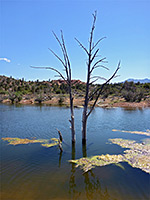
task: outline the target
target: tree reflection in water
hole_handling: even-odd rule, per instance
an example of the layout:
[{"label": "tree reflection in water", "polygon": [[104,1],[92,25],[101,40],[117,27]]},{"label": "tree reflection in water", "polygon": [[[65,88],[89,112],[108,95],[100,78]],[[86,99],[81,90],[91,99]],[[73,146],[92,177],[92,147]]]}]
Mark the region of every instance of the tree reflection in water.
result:
[{"label": "tree reflection in water", "polygon": [[[69,189],[70,199],[76,199],[99,200],[117,200],[115,199],[110,197],[108,191],[106,187],[104,191],[102,191],[102,190],[100,182],[98,177],[96,177],[92,171],[93,170],[91,170],[87,172],[82,174],[84,182],[84,192],[83,189],[81,191],[77,191],[80,190],[79,187],[80,188],[75,182],[75,176],[76,168],[74,163],[71,163],[71,174],[69,182]],[[83,157],[87,157],[87,151],[86,144],[85,144],[83,145],[82,146],[82,151]],[[72,160],[76,159],[75,158],[75,145],[72,145]]]},{"label": "tree reflection in water", "polygon": [[[75,175],[75,173],[76,169],[74,168],[76,168],[74,163],[72,163],[71,166],[71,173],[69,183],[69,192],[71,199],[79,199],[79,197],[81,193],[76,190]],[[71,157],[73,161],[75,158],[75,144],[72,143],[72,156]]]},{"label": "tree reflection in water", "polygon": [[59,156],[59,169],[61,167],[61,163],[62,155],[62,151],[60,151]]}]

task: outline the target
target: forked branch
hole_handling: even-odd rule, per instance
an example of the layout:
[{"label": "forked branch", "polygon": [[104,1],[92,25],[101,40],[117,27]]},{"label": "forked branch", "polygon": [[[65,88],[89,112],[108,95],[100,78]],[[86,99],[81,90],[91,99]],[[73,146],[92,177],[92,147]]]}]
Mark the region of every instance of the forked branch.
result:
[{"label": "forked branch", "polygon": [[91,98],[93,98],[94,95],[98,92],[98,93],[94,102],[90,110],[87,115],[87,117],[90,115],[94,108],[97,102],[99,97],[101,94],[103,90],[105,85],[106,85],[114,78],[115,78],[117,73],[120,68],[120,63],[122,62],[119,61],[117,68],[111,77],[103,84],[99,87],[97,89],[90,97]]},{"label": "forked branch", "polygon": [[[97,64],[102,63],[100,62],[104,62],[105,59],[106,61],[106,57],[105,57],[101,59],[95,62],[95,63],[91,69],[90,73],[92,73],[92,72],[96,67],[97,69]],[[102,65],[101,64],[101,66],[102,66]],[[106,67],[105,66],[105,68],[106,68]],[[108,69],[108,68],[107,67],[107,69]]]},{"label": "forked branch", "polygon": [[97,44],[93,45],[92,50],[91,48],[92,52],[96,46],[104,39],[106,39],[106,37],[104,37],[100,39],[95,43]]}]

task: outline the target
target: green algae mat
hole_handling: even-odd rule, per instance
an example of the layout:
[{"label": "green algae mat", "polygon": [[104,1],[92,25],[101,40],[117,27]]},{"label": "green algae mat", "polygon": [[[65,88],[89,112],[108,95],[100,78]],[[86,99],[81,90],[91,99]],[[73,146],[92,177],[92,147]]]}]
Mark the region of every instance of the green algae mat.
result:
[{"label": "green algae mat", "polygon": [[27,144],[39,143],[43,146],[48,148],[50,147],[57,146],[59,143],[59,139],[55,138],[47,139],[37,139],[33,138],[35,139],[30,139],[24,138],[26,139],[18,138],[14,138],[8,137],[6,138],[2,138],[2,140],[6,141],[11,145]]},{"label": "green algae mat", "polygon": [[75,163],[76,165],[76,167],[80,167],[84,172],[87,172],[93,168],[97,167],[98,166],[105,166],[111,164],[115,164],[121,162],[127,162],[133,167],[138,168],[146,172],[146,173],[150,173],[150,144],[146,143],[138,143],[132,140],[126,140],[119,138],[115,138],[117,139],[110,139],[111,142],[120,146],[123,148],[127,148],[129,149],[125,150],[123,155],[108,155],[110,154],[102,155],[98,155],[90,157],[91,158],[86,157],[75,160],[71,160],[68,162]]},{"label": "green algae mat", "polygon": [[[150,139],[148,138],[144,139],[142,143],[137,143],[136,141],[132,140],[127,140],[119,138],[115,138],[117,139],[109,139],[109,142],[110,140],[112,144],[116,144],[122,147],[122,148],[126,148],[126,149],[122,155],[108,155],[110,154],[102,155],[98,155],[90,157],[82,158],[75,160],[71,160],[68,162],[75,163],[76,165],[76,167],[80,167],[84,172],[87,172],[93,168],[97,167],[98,166],[105,166],[111,164],[115,164],[119,166],[121,166],[117,164],[121,162],[126,162],[135,168],[138,168],[150,174]],[[138,134],[143,135],[150,136],[150,130],[145,131],[147,132],[139,131],[132,131],[120,130],[112,129],[112,131],[129,133],[134,134]]]},{"label": "green algae mat", "polygon": [[146,132],[140,131],[134,131],[120,130],[112,129],[113,132],[120,132],[127,133],[136,134],[143,135],[150,136],[150,130],[146,130]]},{"label": "green algae mat", "polygon": [[[110,154],[102,155],[96,155],[89,158],[88,157],[84,157],[76,160],[71,160],[68,162],[75,163],[76,167],[80,167],[84,172],[87,172],[93,168],[97,167],[98,166],[104,166],[112,164],[117,164],[121,162],[126,162],[135,168],[138,168],[150,174],[150,139],[146,138],[142,143],[137,143],[136,141],[132,140],[127,140],[119,138],[115,138],[117,139],[109,139],[109,141],[113,144],[115,144],[121,146],[121,147],[126,149],[122,155],[108,155]],[[10,145],[29,144],[35,143],[39,143],[44,147],[50,148],[51,147],[59,145],[59,143],[63,143],[58,139],[57,138],[45,139],[35,139],[37,138],[30,139],[24,138],[26,139],[18,138],[14,138],[9,137],[5,138],[2,138],[2,140],[7,141]],[[138,134],[142,134],[148,136],[149,136],[149,131],[145,132],[131,131],[122,131],[113,129],[112,131],[128,132],[131,133]]]}]

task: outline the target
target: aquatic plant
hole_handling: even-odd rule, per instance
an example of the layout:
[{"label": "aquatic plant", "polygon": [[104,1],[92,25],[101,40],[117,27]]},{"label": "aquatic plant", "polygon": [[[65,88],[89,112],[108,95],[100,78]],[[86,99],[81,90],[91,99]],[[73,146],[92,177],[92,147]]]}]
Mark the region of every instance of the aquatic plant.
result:
[{"label": "aquatic plant", "polygon": [[130,148],[126,150],[125,150],[123,155],[108,155],[110,154],[102,155],[97,155],[89,158],[87,157],[82,158],[75,160],[71,160],[68,162],[75,163],[77,168],[79,165],[81,169],[85,172],[87,172],[93,168],[94,168],[97,166],[103,166],[111,164],[115,164],[121,162],[127,162],[133,167],[138,168],[148,173],[150,173],[150,146],[149,142],[145,143],[136,143],[136,141],[132,140],[126,140],[119,138],[115,138],[117,139],[110,139],[111,142],[120,146],[123,148]]},{"label": "aquatic plant", "polygon": [[59,143],[59,139],[57,138],[51,138],[50,140],[48,139],[35,139],[37,138],[30,139],[24,138],[26,139],[18,138],[14,138],[8,137],[6,138],[2,138],[2,140],[6,141],[11,145],[27,144],[34,143],[41,143],[42,146],[46,147],[50,147],[57,146]]},{"label": "aquatic plant", "polygon": [[132,140],[126,140],[118,138],[114,139],[110,139],[111,142],[120,146],[123,148],[130,148],[126,150],[125,149],[123,156],[123,160],[129,164],[133,167],[138,168],[148,173],[150,173],[150,146],[149,139],[146,140],[147,142],[138,143]]},{"label": "aquatic plant", "polygon": [[50,140],[42,139],[30,139],[24,138],[26,139],[18,138],[14,138],[8,137],[6,138],[2,138],[2,140],[7,141],[9,144],[14,145],[22,144],[37,143],[46,143]]},{"label": "aquatic plant", "polygon": [[99,155],[93,156],[89,158],[81,158],[76,160],[72,160],[68,161],[76,164],[77,164],[76,167],[80,166],[83,171],[86,172],[97,166],[103,166],[115,163],[121,162],[123,160],[123,156],[121,155],[111,155],[108,154],[104,155]]},{"label": "aquatic plant", "polygon": [[56,138],[52,138],[50,139],[51,143],[47,143],[43,144],[43,142],[41,145],[48,148],[51,147],[59,145],[59,139]]},{"label": "aquatic plant", "polygon": [[150,130],[146,130],[146,132],[140,131],[132,131],[120,130],[112,129],[112,131],[117,132],[121,132],[135,134],[139,134],[143,135],[150,136]]}]

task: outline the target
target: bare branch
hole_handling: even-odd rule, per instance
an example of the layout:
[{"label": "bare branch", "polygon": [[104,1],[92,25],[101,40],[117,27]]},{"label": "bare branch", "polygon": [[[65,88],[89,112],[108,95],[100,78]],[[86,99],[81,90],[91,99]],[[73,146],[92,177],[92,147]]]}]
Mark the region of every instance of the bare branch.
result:
[{"label": "bare branch", "polygon": [[[89,93],[89,101],[90,99],[91,93],[92,94],[93,94],[95,90],[96,90],[98,86],[96,85],[95,84],[94,89],[93,87],[90,95]],[[91,97],[91,99],[92,99],[92,98]]]},{"label": "bare branch", "polygon": [[61,34],[62,44],[65,56],[67,61],[69,61],[69,60],[66,48],[63,34],[62,30],[61,29]]},{"label": "bare branch", "polygon": [[95,43],[97,44],[93,45],[92,50],[93,51],[96,46],[104,39],[106,39],[106,37],[104,37],[100,39]]},{"label": "bare branch", "polygon": [[63,47],[59,39],[53,30],[52,32],[55,38],[58,42],[63,52]]},{"label": "bare branch", "polygon": [[55,55],[53,51],[51,51],[61,62],[63,65],[65,69],[67,77],[68,79],[68,72],[67,63],[69,59],[68,58],[65,46],[63,35],[62,30],[61,33],[62,44],[61,42],[55,33],[55,32],[52,31],[52,32],[54,36],[58,42],[61,48],[63,54],[64,60],[63,64],[62,61],[60,58],[60,56],[59,58],[56,54]]},{"label": "bare branch", "polygon": [[[101,67],[108,70],[108,68],[100,64],[105,63],[106,63],[106,56],[105,58],[97,59],[97,60],[95,59],[97,56],[99,49],[95,49],[99,43],[106,37],[104,37],[100,39],[94,44],[93,41],[95,26],[97,16],[97,12],[95,10],[95,12],[93,15],[93,21],[89,39],[89,47],[88,51],[77,39],[77,41],[81,47],[85,50],[88,56],[87,71],[86,90],[85,92],[84,105],[82,117],[82,143],[85,144],[86,142],[86,136],[87,124],[87,120],[89,116],[93,110],[95,106],[100,95],[103,91],[104,86],[112,79],[116,76],[117,70],[118,72],[120,65],[120,61],[117,68],[113,75],[108,79],[106,79],[102,77],[97,76],[91,77],[93,70],[99,67]],[[104,84],[103,84],[100,86],[99,86],[90,92],[90,90],[91,84],[92,84],[98,80],[98,79],[102,79],[105,80]],[[93,97],[95,94],[96,98],[93,104],[89,111],[88,110],[88,106],[89,102]],[[94,78],[94,79],[92,82],[91,79]],[[94,49],[96,50],[94,51],[93,51]],[[94,65],[93,63],[94,60]]]},{"label": "bare branch", "polygon": [[98,63],[99,63],[105,60],[107,58],[105,57],[99,60],[95,63],[90,71],[91,74],[93,70],[94,70]]},{"label": "bare branch", "polygon": [[[107,79],[103,77],[98,76],[95,76],[91,77],[91,79],[96,78],[94,81],[90,82],[90,86],[91,85],[95,82],[100,79],[103,80],[105,80],[106,82]],[[91,98],[90,97],[90,99],[91,99]]]},{"label": "bare branch", "polygon": [[[63,55],[63,59],[56,54],[53,50],[49,49],[54,56],[60,61],[64,68],[63,71],[67,72],[66,73],[66,77],[64,77],[62,73],[58,70],[52,67],[35,67],[31,66],[32,68],[45,69],[49,69],[55,71],[58,75],[55,76],[60,77],[67,83],[70,97],[70,102],[71,118],[71,123],[72,137],[72,141],[74,144],[75,140],[75,133],[74,118],[73,101],[72,93],[71,82],[71,68],[69,58],[67,52],[63,35],[63,33],[61,30],[61,38],[60,40],[54,32],[53,33],[53,34],[59,45],[61,49]],[[59,147],[62,152],[62,147],[59,139]],[[60,132],[58,129],[58,133]]]},{"label": "bare branch", "polygon": [[93,81],[89,83],[91,85],[99,79],[98,77],[97,79],[96,79]]},{"label": "bare branch", "polygon": [[[61,35],[62,43],[64,51],[64,55],[66,62],[66,71],[67,77],[70,82],[71,85],[71,70],[70,63],[67,52],[64,39],[62,29],[61,31]],[[69,69],[69,74],[68,72]]]},{"label": "bare branch", "polygon": [[94,67],[94,69],[99,68],[103,68],[107,70],[109,70],[109,68],[108,68],[103,65],[98,65]]},{"label": "bare branch", "polygon": [[62,74],[62,73],[57,70],[57,69],[50,67],[40,67],[30,66],[31,68],[44,69],[49,69],[54,71],[59,74],[62,79],[68,84],[68,82]]},{"label": "bare branch", "polygon": [[96,56],[99,50],[100,49],[97,49],[93,56],[91,60],[91,64],[92,62]]},{"label": "bare branch", "polygon": [[98,87],[98,88],[92,95],[93,97],[95,93],[96,94],[98,91],[98,94],[90,110],[87,115],[87,117],[90,115],[94,108],[101,93],[102,93],[104,86],[110,82],[116,75],[118,71],[120,68],[120,63],[122,62],[119,61],[117,68],[111,77],[103,84],[101,85],[103,86]]},{"label": "bare branch", "polygon": [[108,63],[108,61],[102,61],[100,62],[107,63]]},{"label": "bare branch", "polygon": [[90,95],[89,93],[89,102],[91,100],[100,88],[101,87],[96,86],[91,93]]},{"label": "bare branch", "polygon": [[79,43],[79,47],[80,45],[85,51],[89,56],[89,52],[88,51],[83,45],[76,37],[75,40]]},{"label": "bare branch", "polygon": [[115,78],[120,77],[120,75],[116,75],[116,76],[113,77]]},{"label": "bare branch", "polygon": [[89,79],[97,78],[100,79],[107,81],[107,79],[103,77],[99,76],[94,76]]},{"label": "bare branch", "polygon": [[63,65],[65,68],[65,63],[63,61],[54,51],[49,48],[48,48],[53,54]]},{"label": "bare branch", "polygon": [[90,40],[89,43],[90,41],[89,48],[89,54],[91,54],[92,48],[93,39],[93,35],[95,27],[96,20],[97,12],[96,10],[94,14],[93,15],[93,19],[94,17],[92,27],[90,35]]},{"label": "bare branch", "polygon": [[59,44],[61,48],[64,58],[65,64],[64,66],[66,69],[65,65],[66,67],[67,63],[64,50],[63,46],[61,42],[53,30],[52,32],[55,38]]},{"label": "bare branch", "polygon": [[58,77],[63,78],[59,75],[54,75],[54,77]]},{"label": "bare branch", "polygon": [[90,96],[89,94],[89,99],[91,99],[101,88],[103,86],[104,87],[103,85],[106,85],[106,84],[110,82],[110,80],[111,80],[116,77],[117,77],[116,74],[117,72],[120,68],[120,60],[117,67],[117,68],[113,75],[103,84],[102,84],[102,86],[98,87],[99,88],[95,89],[95,90]]},{"label": "bare branch", "polygon": [[101,59],[96,62],[93,66],[94,67],[99,63],[104,61],[106,58],[107,57],[105,57]]}]

